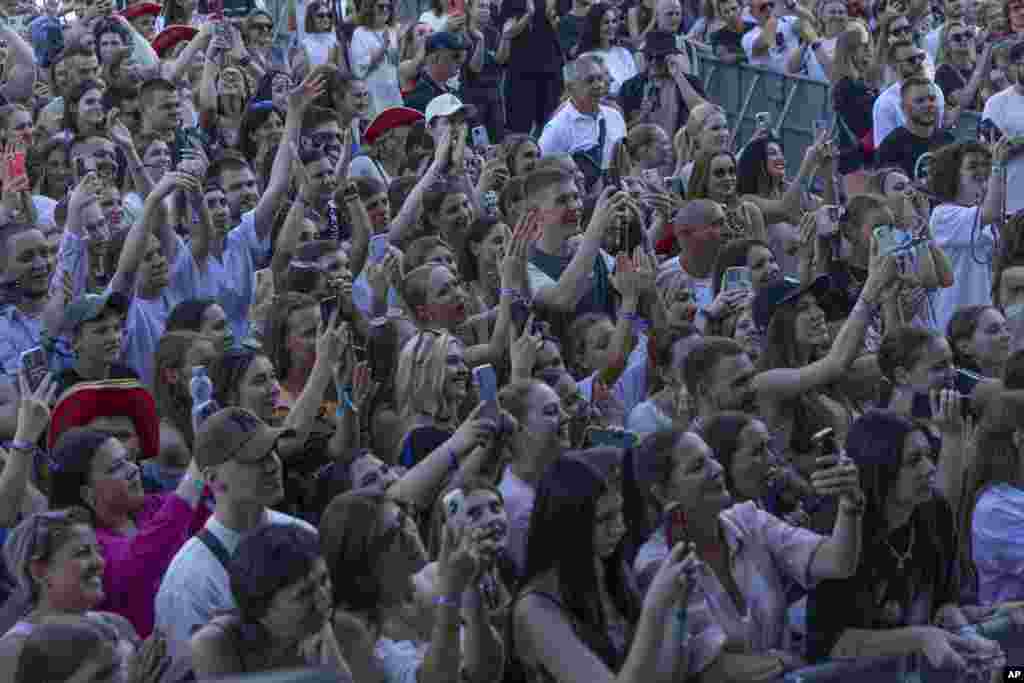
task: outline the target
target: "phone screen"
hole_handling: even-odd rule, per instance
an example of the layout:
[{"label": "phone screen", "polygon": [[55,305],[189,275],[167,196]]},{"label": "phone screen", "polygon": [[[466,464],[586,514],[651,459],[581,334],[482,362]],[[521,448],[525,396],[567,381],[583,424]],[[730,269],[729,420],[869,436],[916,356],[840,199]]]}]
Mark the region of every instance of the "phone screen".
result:
[{"label": "phone screen", "polygon": [[489,419],[496,420],[498,416],[497,391],[497,380],[494,368],[488,364],[484,364],[474,368],[473,374],[478,386],[480,398],[487,405],[481,410],[481,415]]},{"label": "phone screen", "polygon": [[26,156],[24,152],[16,152],[9,162],[8,169],[8,176],[12,179],[18,178],[26,174]]},{"label": "phone screen", "polygon": [[47,354],[42,347],[37,346],[27,350],[21,354],[21,364],[31,390],[35,391],[41,383],[49,371]]}]

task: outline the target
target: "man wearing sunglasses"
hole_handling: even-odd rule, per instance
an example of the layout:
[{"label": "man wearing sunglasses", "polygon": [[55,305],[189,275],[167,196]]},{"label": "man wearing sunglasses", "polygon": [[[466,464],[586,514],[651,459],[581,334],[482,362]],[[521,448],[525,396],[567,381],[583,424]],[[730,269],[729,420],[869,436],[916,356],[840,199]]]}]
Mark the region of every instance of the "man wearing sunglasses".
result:
[{"label": "man wearing sunglasses", "polygon": [[750,6],[750,14],[758,25],[743,36],[742,43],[749,64],[769,69],[781,73],[785,73],[787,61],[791,51],[798,48],[800,40],[796,30],[797,20],[794,16],[781,16],[777,11],[776,0],[753,0]]},{"label": "man wearing sunglasses", "polygon": [[[1003,136],[1013,138],[1024,136],[1024,42],[1019,42],[1010,49],[1007,75],[1011,85],[1002,91],[991,96],[985,104],[982,119],[989,121],[995,125]],[[1024,156],[1017,155],[1011,157],[1006,169],[1007,175],[1006,209],[1011,214],[1024,208]]]},{"label": "man wearing sunglasses", "polygon": [[[901,91],[903,82],[912,78],[929,78],[926,66],[927,55],[923,50],[910,43],[899,43],[892,46],[889,52],[890,62],[898,70],[899,79],[885,90],[881,94],[875,101],[873,108],[873,132],[875,149],[880,149],[885,139],[896,129],[907,124],[902,103]],[[945,99],[941,91],[936,88],[937,126],[942,128],[945,114]]]},{"label": "man wearing sunglasses", "polygon": [[653,31],[648,34],[644,49],[647,65],[646,70],[625,82],[620,91],[620,100],[626,117],[632,125],[640,122],[658,124],[665,131],[670,133],[685,126],[691,109],[704,102],[703,89],[699,79],[686,73],[685,60],[677,46],[674,35],[660,31]]},{"label": "man wearing sunglasses", "polygon": [[878,152],[878,162],[880,167],[897,167],[902,169],[908,178],[914,178],[917,161],[924,154],[954,142],[955,138],[947,131],[937,128],[937,101],[938,87],[927,78],[913,77],[903,81],[901,91],[902,105],[905,123],[888,135]]}]

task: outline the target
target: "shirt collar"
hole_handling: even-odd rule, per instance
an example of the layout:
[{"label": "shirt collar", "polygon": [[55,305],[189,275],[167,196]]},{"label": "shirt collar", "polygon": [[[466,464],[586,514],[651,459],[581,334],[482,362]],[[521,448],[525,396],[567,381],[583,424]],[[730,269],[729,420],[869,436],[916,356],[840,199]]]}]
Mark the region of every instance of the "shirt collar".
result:
[{"label": "shirt collar", "polygon": [[598,106],[598,111],[594,114],[583,113],[576,108],[574,103],[570,98],[567,102],[567,106],[569,107],[574,119],[598,120],[603,118],[604,106],[600,104]]}]

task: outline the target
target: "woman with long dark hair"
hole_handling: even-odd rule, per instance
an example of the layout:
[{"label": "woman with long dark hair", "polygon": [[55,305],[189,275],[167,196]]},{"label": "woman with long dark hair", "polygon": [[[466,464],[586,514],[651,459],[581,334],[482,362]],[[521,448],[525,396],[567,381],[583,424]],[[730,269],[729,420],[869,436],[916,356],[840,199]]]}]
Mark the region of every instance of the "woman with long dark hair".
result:
[{"label": "woman with long dark hair", "polygon": [[575,683],[616,681],[622,683],[679,680],[678,673],[685,669],[686,651],[681,643],[681,634],[664,626],[671,612],[691,586],[686,570],[693,566],[693,556],[684,557],[686,544],[676,546],[656,574],[644,599],[634,591],[623,556],[624,523],[621,493],[583,458],[560,457],[545,472],[540,481],[530,522],[522,587],[513,604],[512,653],[524,666],[528,680],[555,680]]},{"label": "woman with long dark hair", "polygon": [[922,653],[934,668],[963,668],[965,654],[995,654],[1000,650],[998,644],[962,630],[970,624],[958,605],[959,589],[956,568],[955,519],[947,501],[933,492],[934,460],[940,447],[936,435],[926,426],[886,411],[873,411],[856,420],[848,436],[846,453],[858,464],[866,505],[863,509],[863,549],[854,575],[847,579],[823,581],[810,594],[807,607],[808,657],[815,662],[830,657],[901,656]]},{"label": "woman with long dark hair", "polygon": [[997,307],[986,305],[976,305],[957,308],[947,326],[947,339],[953,352],[955,365],[986,378],[1001,379],[1010,351],[1011,336],[1006,319]]}]

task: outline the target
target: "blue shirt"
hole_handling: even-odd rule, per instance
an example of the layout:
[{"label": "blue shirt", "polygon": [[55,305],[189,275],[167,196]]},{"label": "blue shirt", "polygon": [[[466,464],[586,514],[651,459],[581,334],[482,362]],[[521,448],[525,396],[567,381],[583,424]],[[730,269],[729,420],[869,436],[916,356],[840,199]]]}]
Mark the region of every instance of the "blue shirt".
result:
[{"label": "blue shirt", "polygon": [[1024,490],[1008,484],[1000,483],[990,487],[978,499],[972,519],[972,553],[978,575],[979,601],[981,605],[990,605],[1009,600],[1019,600],[1024,598],[1024,546],[1020,542],[1024,529]]}]

